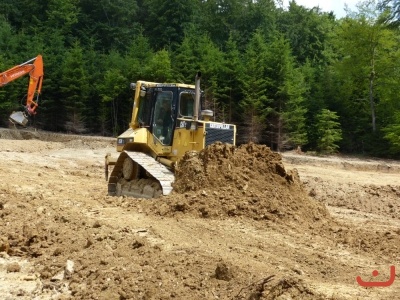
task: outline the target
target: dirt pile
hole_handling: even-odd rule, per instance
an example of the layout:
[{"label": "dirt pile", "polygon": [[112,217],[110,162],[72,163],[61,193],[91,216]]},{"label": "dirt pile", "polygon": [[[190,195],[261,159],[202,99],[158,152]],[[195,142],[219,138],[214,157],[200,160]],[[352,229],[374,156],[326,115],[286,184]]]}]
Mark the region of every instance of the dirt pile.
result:
[{"label": "dirt pile", "polygon": [[174,184],[174,192],[167,200],[163,199],[161,204],[157,201],[156,206],[162,208],[158,211],[164,215],[178,212],[187,213],[191,212],[197,214],[201,217],[215,217],[238,216],[246,217],[258,220],[266,220],[298,226],[299,224],[308,225],[329,220],[329,214],[323,205],[310,199],[303,188],[296,170],[285,171],[280,154],[272,152],[267,146],[250,143],[237,147],[227,144],[217,143],[209,146],[200,152],[188,152],[178,164],[176,172],[176,180]]}]

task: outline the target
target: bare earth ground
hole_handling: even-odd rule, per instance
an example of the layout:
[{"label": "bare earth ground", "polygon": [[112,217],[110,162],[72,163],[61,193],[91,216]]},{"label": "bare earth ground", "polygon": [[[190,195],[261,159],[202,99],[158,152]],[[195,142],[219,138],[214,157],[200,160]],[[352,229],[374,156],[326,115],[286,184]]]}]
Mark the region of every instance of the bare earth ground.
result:
[{"label": "bare earth ground", "polygon": [[[400,265],[399,261],[400,239],[400,162],[340,157],[317,157],[293,153],[275,154],[265,147],[249,144],[237,149],[218,144],[198,156],[187,155],[178,169],[175,190],[170,196],[151,200],[107,196],[107,186],[104,176],[104,155],[114,151],[114,139],[66,135],[2,129],[0,133],[0,299],[282,299],[397,299],[400,292]],[[357,284],[356,277],[360,276],[365,281],[389,281],[391,265],[398,269],[392,286],[364,288]],[[380,271],[378,277],[371,276],[374,270]]]}]

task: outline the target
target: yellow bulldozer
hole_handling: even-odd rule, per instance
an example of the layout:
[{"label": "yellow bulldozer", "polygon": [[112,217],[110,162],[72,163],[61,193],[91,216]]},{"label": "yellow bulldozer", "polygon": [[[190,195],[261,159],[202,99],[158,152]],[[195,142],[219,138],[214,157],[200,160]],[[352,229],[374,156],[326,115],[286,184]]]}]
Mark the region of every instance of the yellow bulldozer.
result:
[{"label": "yellow bulldozer", "polygon": [[[170,194],[173,188],[174,176],[174,171],[179,160],[187,151],[200,151],[209,145],[218,141],[235,145],[236,141],[236,126],[232,124],[221,123],[212,121],[213,111],[202,109],[204,96],[200,88],[201,73],[199,71],[195,77],[195,84],[167,83],[160,83],[141,81],[131,84],[131,88],[134,92],[132,116],[129,128],[123,133],[117,137],[116,155],[108,153],[105,158],[105,173],[108,184],[108,191],[109,195],[119,196],[123,195],[141,198],[153,198]],[[113,168],[109,177],[109,168],[112,164]]]}]

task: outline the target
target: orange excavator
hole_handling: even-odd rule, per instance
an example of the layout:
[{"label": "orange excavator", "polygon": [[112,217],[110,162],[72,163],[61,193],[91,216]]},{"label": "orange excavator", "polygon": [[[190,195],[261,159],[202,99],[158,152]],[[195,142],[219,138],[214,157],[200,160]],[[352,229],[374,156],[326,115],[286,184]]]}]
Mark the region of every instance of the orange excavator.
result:
[{"label": "orange excavator", "polygon": [[[1,73],[0,74],[0,87],[1,87],[27,74],[30,76],[29,80],[27,97],[24,111],[18,111],[11,114],[9,118],[12,123],[21,125],[25,127],[29,120],[29,117],[36,114],[36,110],[38,106],[39,96],[41,92],[43,77],[43,60],[41,54],[36,57],[31,59],[26,62],[21,64]],[[36,96],[36,100],[34,100],[35,94]]]}]

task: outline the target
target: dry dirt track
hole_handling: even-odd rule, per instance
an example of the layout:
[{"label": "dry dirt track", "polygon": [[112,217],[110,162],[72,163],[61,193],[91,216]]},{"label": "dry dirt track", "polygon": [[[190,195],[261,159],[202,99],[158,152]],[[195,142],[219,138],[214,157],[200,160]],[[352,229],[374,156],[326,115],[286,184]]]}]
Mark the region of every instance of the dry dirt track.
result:
[{"label": "dry dirt track", "polygon": [[[283,154],[284,175],[294,168],[298,170],[300,182],[285,180],[282,171],[277,175],[260,168],[255,174],[256,165],[245,169],[238,161],[226,169],[210,164],[215,157],[220,163],[221,157],[208,155],[209,165],[231,175],[215,177],[201,189],[182,191],[160,200],[142,200],[108,196],[103,167],[104,155],[114,150],[113,139],[0,130],[0,299],[397,299],[400,292],[400,200],[400,163],[393,161],[365,161],[335,157],[325,158],[289,153]],[[388,287],[363,288],[356,283],[358,274],[366,281],[389,281],[391,264],[398,268],[394,283]],[[263,159],[268,155],[245,161],[247,165]],[[371,276],[373,270],[379,270],[380,276]]]}]

